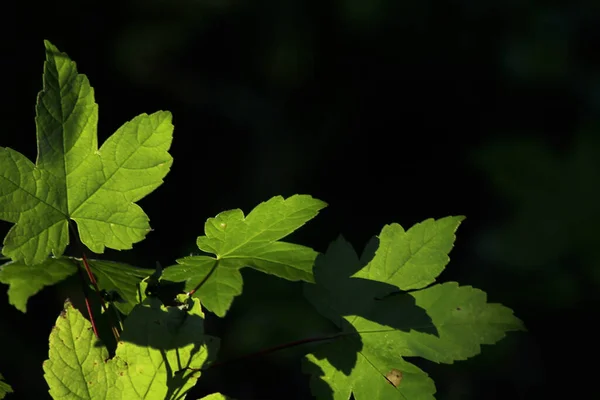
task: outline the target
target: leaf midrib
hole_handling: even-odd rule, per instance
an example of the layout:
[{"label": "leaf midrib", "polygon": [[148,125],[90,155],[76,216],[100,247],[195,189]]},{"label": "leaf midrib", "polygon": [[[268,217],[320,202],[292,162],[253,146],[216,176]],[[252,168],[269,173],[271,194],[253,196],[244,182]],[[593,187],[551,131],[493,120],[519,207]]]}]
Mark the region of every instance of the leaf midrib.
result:
[{"label": "leaf midrib", "polygon": [[[76,369],[80,372],[81,378],[86,388],[87,396],[88,400],[93,398],[91,395],[90,389],[87,383],[86,377],[83,371],[83,362],[79,363],[78,353],[76,350],[76,346],[74,334],[70,320],[68,325],[70,329],[69,330],[70,337],[74,352],[74,356],[77,362],[78,369]],[[86,354],[86,360],[89,355],[89,352],[87,356]]]},{"label": "leaf midrib", "polygon": [[[102,156],[102,151],[104,146],[113,136],[109,137],[103,144],[100,148],[98,152],[98,156],[100,159],[102,167],[102,173],[105,181],[101,183],[73,210],[68,213],[72,216],[95,195],[100,189],[104,187],[123,166],[126,162],[130,160],[144,145],[154,134],[151,134],[137,146],[138,147],[111,172],[107,178],[106,173]],[[154,130],[155,133],[163,124],[165,120],[161,120],[157,127]],[[124,128],[134,121],[127,121],[120,129],[126,129]],[[126,191],[122,191],[114,190],[121,193],[127,192]],[[95,156],[97,154],[93,153],[89,157]],[[143,115],[148,118],[152,115]],[[137,128],[139,128],[139,122],[138,124]]]},{"label": "leaf midrib", "polygon": [[[413,252],[410,247],[411,238],[407,238],[409,246],[408,245],[409,256],[395,271],[386,278],[386,283],[394,279],[397,275],[402,273],[405,266],[414,258],[431,242],[440,234],[438,229],[435,234],[418,246],[417,250]],[[394,246],[390,244],[386,250],[385,256],[386,258],[386,263],[389,258],[389,254],[394,250]],[[405,233],[406,237],[410,232],[410,230]],[[435,276],[432,280],[435,281]],[[449,257],[445,251],[446,256]],[[422,277],[420,281],[423,281]],[[412,284],[415,285],[414,281]],[[424,280],[429,280],[428,278]]]}]

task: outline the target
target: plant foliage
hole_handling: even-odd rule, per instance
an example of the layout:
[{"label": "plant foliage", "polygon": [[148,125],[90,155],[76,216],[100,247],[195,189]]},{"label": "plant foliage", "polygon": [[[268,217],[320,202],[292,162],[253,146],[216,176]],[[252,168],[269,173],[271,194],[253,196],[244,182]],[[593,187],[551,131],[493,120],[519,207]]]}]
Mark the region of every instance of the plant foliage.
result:
[{"label": "plant foliage", "polygon": [[124,124],[98,149],[97,137],[98,107],[94,100],[94,93],[86,76],[78,73],[74,62],[46,40],[46,60],[44,64],[43,89],[39,94],[36,109],[36,119],[38,156],[35,164],[15,150],[0,147],[0,218],[15,224],[4,240],[3,254],[15,261],[22,261],[29,266],[41,263],[51,254],[61,257],[69,241],[69,221],[75,221],[81,242],[96,253],[102,253],[105,247],[122,250],[131,248],[133,243],[141,241],[150,230],[148,217],[135,203],[158,187],[171,167],[172,159],[168,152],[172,138],[173,127],[170,113],[162,111],[149,115],[143,114]]},{"label": "plant foliage", "polygon": [[[487,304],[485,292],[452,282],[430,286],[448,261],[447,254],[452,245],[455,230],[462,217],[448,217],[436,221],[429,219],[405,232],[399,224],[386,225],[377,238],[370,243],[360,259],[351,246],[342,237],[332,243],[325,255],[318,259],[315,268],[316,284],[305,286],[306,296],[317,309],[339,327],[338,340],[324,344],[308,355],[305,369],[313,375],[312,388],[318,398],[349,399],[352,392],[355,399],[434,399],[435,386],[427,374],[403,358],[419,356],[436,362],[451,363],[456,360],[464,360],[479,353],[481,344],[492,344],[504,337],[505,332],[523,329],[521,321],[514,317],[511,310],[498,304]],[[393,382],[389,375],[396,375],[397,383]],[[378,246],[373,258],[372,251],[378,241]]]},{"label": "plant foliage", "polygon": [[3,380],[3,377],[1,373],[0,376],[0,399],[3,399],[6,395],[7,394],[14,392],[13,391],[10,385]]},{"label": "plant foliage", "polygon": [[[327,204],[308,195],[276,196],[258,205],[246,215],[239,209],[224,211],[206,221],[203,235],[196,239],[201,254],[178,259],[176,265],[154,271],[117,262],[87,258],[86,252],[102,253],[106,247],[123,250],[144,239],[150,228],[148,217],[136,202],[160,186],[173,161],[168,152],[172,138],[171,113],[142,114],[123,125],[98,149],[97,137],[98,108],[88,79],[77,72],[75,63],[46,40],[43,88],[38,97],[36,112],[38,155],[35,165],[16,150],[0,147],[0,218],[14,224],[6,236],[2,252],[8,261],[0,267],[0,282],[8,285],[9,302],[25,314],[28,299],[45,287],[59,283],[79,271],[85,293],[89,320],[67,300],[50,334],[48,359],[42,364],[50,395],[56,399],[184,399],[201,375],[218,357],[219,339],[204,333],[204,308],[223,318],[243,288],[241,268],[247,267],[288,280],[304,282],[304,295],[316,311],[336,325],[337,333],[323,337],[303,360],[304,370],[311,375],[311,390],[318,399],[433,399],[436,387],[425,371],[406,360],[418,356],[439,363],[451,363],[479,354],[482,344],[494,344],[509,331],[524,330],[522,322],[505,306],[489,303],[483,291],[454,282],[434,283],[449,261],[456,231],[464,217],[456,216],[424,221],[406,230],[398,224],[387,225],[367,245],[360,257],[341,235],[322,255],[310,248],[282,240],[316,216]],[[91,288],[102,301],[112,303],[125,318],[123,326],[111,326],[117,341],[112,351],[98,334],[87,298]],[[64,255],[71,233],[82,258]],[[179,283],[181,291],[167,296],[162,288],[168,283]],[[0,398],[12,391],[0,378]],[[204,399],[226,399],[222,393],[212,393]]]},{"label": "plant foliage", "polygon": [[165,307],[154,297],[148,297],[134,309],[125,323],[125,327],[114,358],[110,359],[107,349],[95,337],[90,323],[67,301],[51,333],[49,358],[44,364],[45,378],[50,388],[50,393],[54,399],[170,399],[182,398],[200,376],[200,372],[187,369],[200,369],[211,353],[215,355],[218,345],[218,339],[204,335],[203,321],[204,317],[197,299],[188,299],[184,309]]},{"label": "plant foliage", "polygon": [[231,304],[234,297],[242,292],[242,277],[239,269],[245,266],[292,281],[302,280],[308,282],[313,282],[312,267],[318,252],[305,246],[279,241],[284,237],[290,234],[316,216],[319,210],[325,207],[326,203],[306,195],[296,195],[285,199],[279,195],[257,206],[245,218],[243,212],[239,209],[222,212],[213,218],[209,218],[205,225],[205,236],[197,237],[197,244],[200,250],[214,255],[189,256],[176,261],[180,264],[165,270],[165,279],[185,281],[187,290],[191,290],[202,282],[201,288],[193,293],[201,298],[202,303],[205,307],[219,316],[224,316]]}]

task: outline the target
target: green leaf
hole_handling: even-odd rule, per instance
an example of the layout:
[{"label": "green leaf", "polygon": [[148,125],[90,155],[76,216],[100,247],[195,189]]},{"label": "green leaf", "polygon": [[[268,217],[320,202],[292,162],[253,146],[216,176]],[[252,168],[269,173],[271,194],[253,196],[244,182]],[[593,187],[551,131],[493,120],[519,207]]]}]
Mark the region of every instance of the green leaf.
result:
[{"label": "green leaf", "polygon": [[8,292],[9,302],[24,314],[27,310],[26,306],[29,298],[37,293],[45,287],[53,285],[65,279],[76,272],[77,266],[70,259],[64,258],[49,258],[41,264],[33,265],[27,265],[19,261],[8,262],[0,266],[0,282],[6,284],[10,285]]},{"label": "green leaf", "polygon": [[[0,283],[10,285],[8,292],[9,302],[25,314],[27,301],[44,287],[56,284],[75,273],[82,260],[71,257],[62,257],[60,258],[49,258],[40,264],[32,265],[27,265],[22,262],[9,262],[0,266]],[[91,269],[96,278],[99,289],[109,292],[116,292],[120,297],[121,301],[114,302],[115,307],[123,313],[127,315],[136,304],[137,285],[141,279],[151,274],[151,270],[134,267],[127,264],[101,260],[90,259],[88,261]]]},{"label": "green leaf", "polygon": [[50,334],[50,342],[49,359],[43,363],[44,377],[50,389],[50,395],[55,399],[67,400],[72,399],[99,399],[116,398],[111,394],[115,384],[116,375],[111,363],[106,362],[109,356],[106,349],[95,336],[90,323],[72,306],[70,302],[66,300],[64,308]]},{"label": "green leaf", "polygon": [[51,253],[57,257],[62,255],[69,241],[69,220],[75,221],[83,244],[96,253],[102,253],[106,247],[119,250],[131,248],[133,243],[141,242],[150,230],[148,217],[135,202],[146,196],[161,184],[172,163],[168,150],[171,144],[173,127],[170,113],[162,111],[150,115],[142,114],[122,126],[98,149],[97,136],[98,107],[94,99],[94,93],[86,76],[77,73],[76,66],[65,53],[60,53],[50,42],[46,41],[46,60],[44,64],[43,89],[39,94],[36,109],[38,156],[35,165],[23,155],[9,148],[0,148],[0,219],[14,223],[4,240],[3,254],[16,261],[31,265],[42,263]]},{"label": "green leaf", "polygon": [[50,393],[54,399],[148,399],[182,399],[200,375],[200,371],[188,370],[201,368],[216,355],[218,339],[204,335],[203,316],[198,299],[189,299],[184,307],[164,307],[157,298],[149,298],[143,303],[135,307],[125,322],[125,327],[113,359],[108,360],[108,351],[95,337],[90,323],[68,301],[50,336],[49,358],[43,365],[46,380],[50,388]]},{"label": "green leaf", "polygon": [[[413,364],[406,361],[385,346],[373,348],[362,348],[356,356],[356,347],[360,345],[360,341],[352,338],[345,338],[334,343],[323,346],[313,353],[308,355],[303,366],[304,371],[311,374],[311,390],[317,399],[348,400],[353,392],[355,400],[370,399],[386,399],[435,400],[434,395],[436,391],[434,383],[425,372]],[[401,380],[396,388],[386,376],[392,371],[400,371]],[[340,370],[340,362],[353,364],[351,371],[347,374]],[[333,365],[329,358],[339,360]]]},{"label": "green leaf", "polygon": [[[0,376],[0,399],[2,399],[7,395],[5,394],[13,393],[13,391],[10,385],[5,382],[3,377],[1,373]],[[214,399],[218,399],[216,396]]]},{"label": "green leaf", "polygon": [[[419,356],[438,363],[452,363],[456,360],[465,360],[480,353],[482,344],[493,344],[504,338],[506,332],[524,330],[524,324],[513,315],[512,310],[500,304],[488,303],[486,293],[470,286],[460,286],[455,282],[441,283],[422,290],[390,296],[382,300],[367,318],[357,316],[352,321],[353,326],[360,332],[370,332],[381,329],[382,325],[374,321],[386,320],[388,326],[402,328],[391,331],[387,329],[385,335],[404,356]],[[414,321],[406,318],[411,312],[413,305],[426,311],[431,320],[428,325],[421,324],[417,330]],[[376,334],[364,335],[363,344],[376,346],[380,341]]]},{"label": "green leaf", "polygon": [[231,400],[231,398],[225,396],[220,393],[213,393],[198,400],[226,400],[230,399]]},{"label": "green leaf", "polygon": [[88,261],[91,270],[96,278],[99,288],[108,292],[117,292],[122,301],[114,301],[114,306],[125,315],[129,314],[133,308],[137,303],[137,284],[144,278],[152,274],[153,270],[135,267],[127,264],[109,261],[92,259]]},{"label": "green leaf", "polygon": [[[447,283],[405,293],[402,289],[421,287],[435,280],[448,261],[448,254],[454,241],[454,233],[462,217],[451,217],[438,220],[428,220],[412,228],[406,233],[396,224],[384,227],[377,241],[370,242],[360,260],[350,244],[340,237],[330,245],[328,251],[316,260],[314,271],[316,284],[305,284],[305,295],[317,310],[340,328],[340,333],[332,342],[322,345],[306,358],[305,371],[311,374],[311,387],[317,398],[349,399],[352,393],[356,400],[371,399],[434,399],[435,386],[427,374],[403,358],[418,356],[437,362],[451,363],[455,360],[462,360],[480,353],[480,344],[492,344],[504,337],[506,332],[524,329],[522,322],[514,316],[511,310],[499,304],[487,304],[485,293],[468,286],[460,287],[455,283]],[[396,385],[391,382],[393,375],[402,377]]]},{"label": "green leaf", "polygon": [[214,218],[208,219],[205,225],[206,236],[199,237],[197,241],[198,246],[201,250],[215,254],[217,258],[232,257],[244,257],[244,254],[250,254],[252,258],[255,251],[290,234],[316,216],[319,210],[325,207],[326,203],[306,195],[295,195],[285,199],[281,196],[276,196],[258,205],[245,218],[242,211],[238,209],[222,212]]},{"label": "green leaf", "polygon": [[313,282],[312,269],[317,252],[307,247],[279,241],[299,228],[315,216],[327,204],[308,195],[295,195],[285,199],[279,195],[258,205],[245,218],[243,212],[238,209],[222,212],[213,218],[209,218],[205,225],[205,236],[198,237],[197,244],[200,250],[215,254],[214,258],[204,255],[187,257],[177,260],[180,265],[165,268],[163,279],[174,281],[186,281],[186,290],[193,290],[199,283],[204,282],[194,295],[199,297],[205,307],[219,316],[224,316],[236,296],[242,292],[243,283],[239,268],[248,267],[289,280]]},{"label": "green leaf", "polygon": [[372,261],[354,276],[384,282],[394,285],[402,290],[420,289],[435,281],[436,277],[442,272],[449,260],[448,253],[452,249],[455,238],[454,234],[464,217],[460,216],[442,218],[438,220],[428,219],[415,225],[406,231],[398,224],[385,225],[379,236],[379,246]]},{"label": "green leaf", "polygon": [[[164,307],[157,298],[147,297],[143,303],[135,307],[125,322],[124,331],[116,351],[114,362],[118,377],[116,385],[121,399],[179,399],[194,386],[200,374],[199,369],[215,357],[218,346],[218,339],[204,335],[203,315],[198,299],[188,299],[189,311],[175,307]],[[199,370],[194,371],[187,368]]]},{"label": "green leaf", "polygon": [[206,256],[195,256],[177,260],[182,264],[175,266],[166,268],[163,275],[163,279],[177,282],[180,281],[185,281],[186,290],[191,290],[197,286],[200,282],[205,281],[195,295],[200,298],[203,306],[220,316],[224,316],[229,308],[235,296],[241,294],[243,285],[243,280],[239,268],[226,265],[220,265],[219,260]]}]

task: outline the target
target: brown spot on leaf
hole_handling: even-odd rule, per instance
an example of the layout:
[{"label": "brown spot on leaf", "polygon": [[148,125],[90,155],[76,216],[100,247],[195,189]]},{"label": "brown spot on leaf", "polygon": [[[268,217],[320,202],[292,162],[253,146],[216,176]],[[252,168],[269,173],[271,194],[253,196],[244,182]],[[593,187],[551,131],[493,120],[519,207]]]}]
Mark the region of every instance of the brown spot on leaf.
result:
[{"label": "brown spot on leaf", "polygon": [[386,374],[386,378],[394,387],[398,387],[403,379],[403,375],[401,371],[397,369],[392,369]]}]

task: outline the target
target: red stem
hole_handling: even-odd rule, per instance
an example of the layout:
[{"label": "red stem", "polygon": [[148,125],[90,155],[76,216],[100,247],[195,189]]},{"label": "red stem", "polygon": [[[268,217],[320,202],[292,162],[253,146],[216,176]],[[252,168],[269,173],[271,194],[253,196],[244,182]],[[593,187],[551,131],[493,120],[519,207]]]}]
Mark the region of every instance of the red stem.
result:
[{"label": "red stem", "polygon": [[99,296],[101,304],[103,311],[106,311],[106,306],[103,298],[100,294],[100,290],[97,284],[97,282],[89,266],[85,252],[82,251],[82,260],[89,278],[96,292]]},{"label": "red stem", "polygon": [[[103,297],[100,293],[100,290],[97,284],[97,282],[89,266],[85,252],[82,251],[82,260],[89,278],[100,300],[101,307],[106,314],[107,310],[106,304]],[[111,329],[116,340],[118,343],[120,336],[120,334],[117,328],[114,324],[111,324]],[[88,311],[91,316],[91,310],[88,305]],[[86,305],[88,302],[86,296]],[[94,322],[92,320],[92,325],[94,326]],[[90,317],[91,320],[93,319]]]},{"label": "red stem", "polygon": [[88,313],[90,317],[90,320],[94,334],[95,334],[96,338],[99,338],[98,330],[97,329],[94,318],[93,319],[92,314],[93,316],[90,303],[87,296],[85,296],[85,302]]},{"label": "red stem", "polygon": [[[69,225],[82,255],[82,261],[89,279],[92,284],[100,302],[101,307],[104,313],[106,313],[107,309],[103,296],[102,296],[96,280],[92,272],[88,262],[84,247],[80,240],[76,230],[70,222]],[[97,331],[91,307],[88,298],[88,292],[86,286],[85,280],[82,275],[82,283],[84,287],[84,292],[86,305],[91,323],[97,338],[99,337]],[[111,323],[111,329],[116,340],[118,343],[120,335],[118,330],[115,325]]]},{"label": "red stem", "polygon": [[82,282],[82,285],[84,293],[84,298],[88,314],[90,318],[90,320],[92,327],[94,333],[97,338],[99,337],[98,331],[96,326],[95,321],[89,300],[88,295],[89,292],[86,285],[84,275],[83,277],[82,270],[78,267],[77,266],[78,273]]}]

